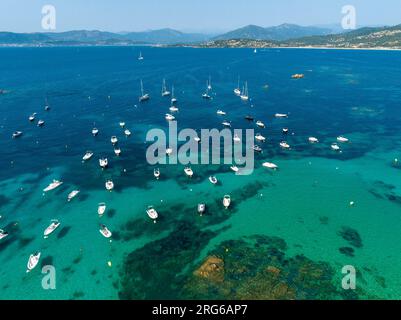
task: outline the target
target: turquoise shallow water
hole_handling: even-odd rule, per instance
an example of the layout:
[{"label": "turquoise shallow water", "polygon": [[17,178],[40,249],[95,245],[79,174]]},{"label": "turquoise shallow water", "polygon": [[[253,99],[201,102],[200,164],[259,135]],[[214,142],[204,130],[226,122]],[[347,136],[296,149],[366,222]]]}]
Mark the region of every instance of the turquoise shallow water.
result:
[{"label": "turquoise shallow water", "polygon": [[[137,59],[139,48],[28,48],[0,50],[0,87],[9,91],[0,97],[0,191],[0,227],[8,231],[10,236],[0,241],[0,299],[119,299],[127,254],[179,231],[172,221],[193,206],[193,223],[202,230],[215,230],[215,234],[191,260],[199,264],[220,242],[257,234],[280,237],[286,241],[288,256],[302,254],[315,261],[326,261],[334,270],[333,285],[341,287],[341,266],[353,264],[359,273],[358,285],[364,289],[361,298],[398,298],[401,292],[399,231],[401,227],[401,168],[394,165],[394,158],[401,158],[400,146],[401,56],[400,52],[272,49],[253,54],[251,50],[220,49],[216,50],[140,48],[146,59],[140,63]],[[145,134],[151,128],[168,128],[164,116],[170,104],[159,95],[162,78],[175,87],[180,109],[177,119],[179,128],[221,128],[221,119],[216,114],[216,109],[224,109],[234,128],[255,128],[243,119],[248,113],[264,121],[268,127],[260,131],[269,138],[262,155],[256,155],[256,170],[251,176],[235,176],[225,165],[193,166],[195,175],[191,182],[184,176],[183,165],[161,166],[162,180],[153,179],[153,167],[147,165],[145,157]],[[57,269],[57,290],[42,290],[40,267],[26,275],[26,263],[30,254],[38,250],[42,252],[40,266],[52,263]],[[196,203],[221,201],[224,194],[232,194],[235,210],[222,211],[208,217],[197,217]],[[232,92],[239,74],[248,83],[252,102],[242,103]],[[355,247],[339,235],[343,227],[353,228],[360,236],[363,246]],[[330,145],[341,133],[352,141],[344,146],[342,154],[331,151]],[[147,104],[138,105],[139,79],[143,79],[146,89],[153,97]],[[61,221],[61,227],[48,239],[42,239],[43,231],[54,217]],[[156,227],[148,219],[144,210],[150,203],[157,208],[161,217]],[[202,101],[200,96],[210,74],[213,82],[213,101]],[[59,190],[43,196],[42,191],[54,177],[65,182]],[[280,130],[289,126],[291,134],[286,138],[293,148],[288,151],[281,151],[278,144],[283,138]],[[119,159],[114,156],[109,137],[118,135],[123,154]],[[47,122],[42,129],[28,122],[28,116],[35,111]],[[114,235],[111,243],[98,232],[99,223],[105,223]],[[102,154],[110,159],[110,168],[102,172],[96,162]],[[260,166],[265,161],[272,161],[281,167],[277,172],[268,172]],[[96,204],[105,201],[108,206],[107,214],[99,220]],[[112,177],[117,189],[110,194],[104,188],[104,181]],[[119,121],[124,121],[133,134],[129,139],[123,136]],[[84,165],[80,160],[86,150],[93,150],[96,155]],[[70,203],[66,202],[67,193],[78,188],[82,192]],[[206,180],[211,173],[216,174],[222,183],[215,187]],[[289,119],[273,119],[276,112],[289,112]],[[291,80],[292,73],[305,73],[305,78],[299,81]],[[320,144],[310,145],[306,139],[312,135],[319,138]],[[353,248],[354,256],[346,255],[338,250],[343,247]],[[101,132],[97,138],[92,137],[91,132],[94,122]],[[42,111],[46,95],[52,108],[49,112]],[[16,129],[25,132],[20,139],[10,139]]]}]

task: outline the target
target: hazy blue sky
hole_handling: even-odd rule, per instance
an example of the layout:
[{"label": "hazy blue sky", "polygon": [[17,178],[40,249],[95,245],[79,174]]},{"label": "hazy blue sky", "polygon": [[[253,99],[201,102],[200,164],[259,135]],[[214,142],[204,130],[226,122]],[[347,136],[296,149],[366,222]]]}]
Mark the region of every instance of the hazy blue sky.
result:
[{"label": "hazy blue sky", "polygon": [[186,31],[199,31],[216,32],[228,30],[250,24],[265,26],[277,25],[285,22],[306,25],[341,23],[341,9],[343,5],[352,4],[357,8],[357,25],[378,25],[385,24],[392,25],[401,23],[401,0],[243,0],[104,0],[0,0],[0,30],[4,31],[25,32],[41,31],[41,9],[44,4],[53,4],[57,11],[57,31],[61,31],[77,29],[97,29],[111,31],[137,31],[169,27]]}]

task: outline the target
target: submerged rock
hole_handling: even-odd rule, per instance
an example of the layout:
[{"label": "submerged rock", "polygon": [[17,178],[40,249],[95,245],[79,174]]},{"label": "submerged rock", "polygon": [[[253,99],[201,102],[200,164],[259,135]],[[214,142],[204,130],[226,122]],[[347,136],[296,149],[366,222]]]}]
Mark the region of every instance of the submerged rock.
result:
[{"label": "submerged rock", "polygon": [[339,232],[339,235],[351,245],[357,248],[361,248],[363,246],[362,244],[362,240],[358,232],[354,229],[353,228],[347,227],[344,226]]}]

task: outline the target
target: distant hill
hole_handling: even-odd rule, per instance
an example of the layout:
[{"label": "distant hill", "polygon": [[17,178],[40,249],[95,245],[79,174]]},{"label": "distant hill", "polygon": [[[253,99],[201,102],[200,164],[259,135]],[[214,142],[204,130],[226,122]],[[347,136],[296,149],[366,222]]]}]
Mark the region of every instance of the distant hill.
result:
[{"label": "distant hill", "polygon": [[317,35],[325,35],[333,33],[331,29],[327,28],[308,26],[310,27],[306,27],[293,24],[280,24],[282,25],[271,27],[266,28],[254,25],[249,25],[242,28],[231,31],[213,38],[212,40],[222,40],[241,39],[264,40],[270,40],[281,41],[290,39],[303,37]]}]

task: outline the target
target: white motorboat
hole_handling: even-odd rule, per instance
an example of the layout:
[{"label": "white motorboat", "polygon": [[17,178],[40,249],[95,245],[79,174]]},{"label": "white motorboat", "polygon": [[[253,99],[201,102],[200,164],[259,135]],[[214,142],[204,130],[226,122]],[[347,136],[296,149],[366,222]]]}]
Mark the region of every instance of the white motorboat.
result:
[{"label": "white motorboat", "polygon": [[240,95],[241,100],[246,101],[250,100],[249,99],[248,86],[247,82],[245,82],[245,85],[243,90]]},{"label": "white motorboat", "polygon": [[214,176],[210,176],[209,179],[210,182],[215,185],[216,183],[217,185],[218,181],[216,177]]},{"label": "white motorboat", "polygon": [[42,127],[45,123],[45,121],[43,120],[39,120],[37,124],[38,127]]},{"label": "white motorboat", "polygon": [[166,150],[166,154],[169,156],[173,153],[173,149],[171,148],[167,148]]},{"label": "white motorboat", "polygon": [[147,215],[153,220],[154,220],[154,223],[156,223],[156,219],[158,218],[158,214],[156,210],[155,210],[153,206],[148,206],[148,208],[146,210]]},{"label": "white motorboat", "polygon": [[35,252],[35,253],[30,255],[27,265],[27,269],[26,271],[27,273],[34,269],[37,265],[40,259],[41,253],[42,252]]},{"label": "white motorboat", "polygon": [[193,175],[193,170],[189,167],[185,167],[184,170],[185,174],[189,177],[192,177]]},{"label": "white motorboat", "polygon": [[128,129],[126,129],[125,128],[124,133],[127,137],[131,136],[131,131]]},{"label": "white motorboat", "polygon": [[166,114],[165,117],[165,118],[167,121],[171,121],[175,120],[175,117],[174,116],[170,114]]},{"label": "white motorboat", "polygon": [[119,122],[120,127],[123,128],[125,127],[125,122]]},{"label": "white motorboat", "polygon": [[262,148],[260,146],[256,145],[254,145],[253,148],[254,151],[260,153],[262,152]]},{"label": "white motorboat", "polygon": [[114,189],[114,184],[112,180],[107,180],[105,184],[106,190],[111,191]]},{"label": "white motorboat", "polygon": [[235,95],[238,96],[242,95],[241,94],[240,85],[240,77],[238,77],[238,83],[237,88],[236,88],[233,90]]},{"label": "white motorboat", "polygon": [[264,142],[266,141],[266,138],[262,135],[259,133],[258,132],[255,136],[255,138],[257,141]]},{"label": "white motorboat", "polygon": [[121,154],[121,150],[118,146],[117,148],[114,148],[114,152],[116,156],[120,156]]},{"label": "white motorboat", "polygon": [[174,106],[172,106],[168,109],[172,112],[178,112],[179,111],[178,107]]},{"label": "white motorboat", "polygon": [[262,121],[258,120],[257,122],[256,120],[256,125],[261,128],[265,128],[265,125]]},{"label": "white motorboat", "polygon": [[331,149],[335,151],[340,151],[340,148],[337,143],[333,143],[331,146]]},{"label": "white motorboat", "polygon": [[275,116],[277,118],[288,118],[288,114],[278,113],[276,113]]},{"label": "white motorboat", "polygon": [[53,180],[53,182],[48,185],[44,190],[43,188],[43,192],[46,192],[51,191],[57,188],[64,183],[62,182],[57,180]]},{"label": "white motorboat", "polygon": [[290,147],[290,146],[287,142],[283,141],[281,142],[280,143],[280,147],[284,149],[289,149]]},{"label": "white motorboat", "polygon": [[68,194],[67,200],[70,201],[77,196],[80,192],[79,190],[74,190]]},{"label": "white motorboat", "polygon": [[4,231],[5,230],[0,229],[0,240],[5,238],[9,235],[8,232]]},{"label": "white motorboat", "polygon": [[217,113],[219,115],[226,115],[226,112],[222,111],[223,110],[218,110]]},{"label": "white motorboat", "polygon": [[195,138],[194,136],[194,141],[200,143],[201,141],[201,137],[200,139],[197,135]]},{"label": "white motorboat", "polygon": [[150,99],[150,95],[146,93],[144,93],[143,84],[142,79],[141,82],[141,96],[139,98],[139,102],[144,102]]},{"label": "white motorboat", "polygon": [[199,214],[202,215],[206,210],[206,204],[202,203],[200,203],[199,205],[198,203],[197,209]]},{"label": "white motorboat", "polygon": [[239,168],[237,166],[233,165],[234,166],[230,166],[230,169],[234,172],[238,172],[239,170]]},{"label": "white motorboat", "polygon": [[54,232],[60,225],[60,222],[57,220],[51,220],[51,224],[45,229],[44,234],[44,238],[48,238],[48,236]]},{"label": "white motorboat", "polygon": [[17,138],[21,136],[22,136],[23,133],[20,131],[15,131],[12,136],[12,138]]},{"label": "white motorboat", "polygon": [[343,136],[339,136],[338,138],[337,136],[337,141],[343,143],[349,142],[349,139]]},{"label": "white motorboat", "polygon": [[112,237],[112,233],[106,226],[102,224],[100,227],[99,232],[106,238],[110,238]]},{"label": "white motorboat", "polygon": [[104,169],[105,168],[107,168],[108,164],[108,159],[106,158],[101,158],[100,160],[99,158],[99,163],[100,167]]},{"label": "white motorboat", "polygon": [[87,161],[87,160],[91,159],[94,153],[91,151],[86,151],[86,152],[82,159],[83,161]]},{"label": "white motorboat", "polygon": [[222,124],[224,127],[231,127],[231,123],[228,121],[223,121]]},{"label": "white motorboat", "polygon": [[92,130],[92,134],[93,136],[97,136],[99,132],[100,131],[96,128],[93,128]]},{"label": "white motorboat", "polygon": [[231,199],[230,195],[225,195],[223,199],[223,207],[224,205],[225,209],[229,209],[227,208],[229,207],[231,203]]},{"label": "white motorboat", "polygon": [[112,141],[110,142],[114,145],[118,143],[118,138],[116,136],[112,136],[110,141]]},{"label": "white motorboat", "polygon": [[154,171],[154,177],[157,179],[161,178],[160,177],[160,172],[159,168],[155,168]]},{"label": "white motorboat", "polygon": [[279,168],[278,167],[276,164],[268,162],[266,162],[262,164],[263,167],[267,167],[266,168],[275,170]]},{"label": "white motorboat", "polygon": [[170,96],[171,92],[167,90],[166,82],[164,78],[163,80],[162,89],[161,93],[162,97]]},{"label": "white motorboat", "polygon": [[33,113],[33,114],[29,116],[29,121],[32,122],[35,120],[36,113]]},{"label": "white motorboat", "polygon": [[236,144],[237,143],[241,142],[241,138],[236,134],[235,133],[233,140]]},{"label": "white motorboat", "polygon": [[310,143],[317,143],[320,141],[315,137],[309,137],[308,140]]},{"label": "white motorboat", "polygon": [[289,129],[287,128],[283,128],[282,131],[282,133],[286,135],[287,133],[288,135]]},{"label": "white motorboat", "polygon": [[106,204],[103,202],[102,202],[98,204],[98,209],[97,211],[99,216],[103,216],[104,212],[105,214],[106,208]]}]

